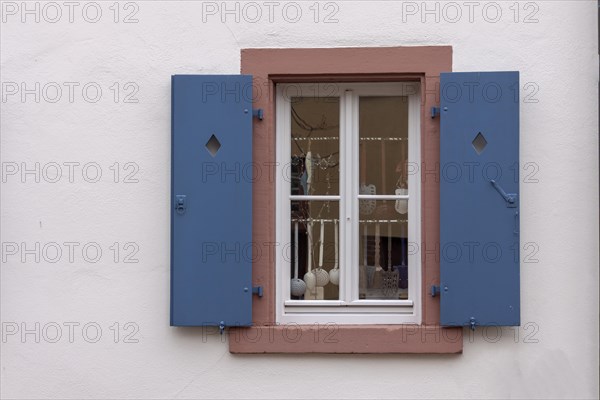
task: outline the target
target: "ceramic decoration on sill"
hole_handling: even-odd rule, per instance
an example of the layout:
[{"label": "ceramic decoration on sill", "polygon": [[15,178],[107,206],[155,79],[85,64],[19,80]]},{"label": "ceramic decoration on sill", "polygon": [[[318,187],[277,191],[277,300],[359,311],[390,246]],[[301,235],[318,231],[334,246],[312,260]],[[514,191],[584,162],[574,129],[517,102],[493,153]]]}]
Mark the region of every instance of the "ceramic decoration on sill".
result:
[{"label": "ceramic decoration on sill", "polygon": [[334,264],[334,268],[330,270],[329,274],[330,282],[334,285],[339,285],[340,272],[339,267],[339,251],[338,247],[339,237],[337,220],[334,220],[334,249],[335,255]]},{"label": "ceramic decoration on sill", "polygon": [[299,297],[305,294],[306,289],[306,285],[304,281],[298,278],[299,263],[298,250],[299,241],[298,236],[298,222],[295,222],[294,238],[295,240],[294,259],[295,263],[294,268],[294,277],[291,281],[291,295]]},{"label": "ceramic decoration on sill", "polygon": [[323,263],[324,241],[324,223],[321,219],[320,226],[319,257],[318,269],[317,267],[314,271],[316,278],[316,283],[315,283],[317,287],[323,287],[329,283],[329,275],[326,270],[322,269]]},{"label": "ceramic decoration on sill", "polygon": [[313,295],[316,290],[316,276],[312,269],[312,224],[314,223],[310,220],[307,224],[307,239],[308,257],[307,266],[308,272],[304,276],[304,281],[309,292]]}]

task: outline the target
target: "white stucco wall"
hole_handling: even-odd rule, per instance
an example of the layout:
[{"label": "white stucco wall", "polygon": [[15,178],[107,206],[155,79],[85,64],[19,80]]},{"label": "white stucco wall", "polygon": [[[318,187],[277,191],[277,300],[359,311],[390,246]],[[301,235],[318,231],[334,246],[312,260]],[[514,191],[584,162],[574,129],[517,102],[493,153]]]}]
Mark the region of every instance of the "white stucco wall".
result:
[{"label": "white stucco wall", "polygon": [[[3,95],[1,106],[2,216],[1,325],[1,398],[402,398],[594,398],[598,396],[598,61],[597,1],[541,1],[520,4],[516,23],[513,2],[476,2],[471,23],[468,5],[457,1],[463,16],[453,24],[454,10],[439,2],[440,22],[432,15],[422,15],[422,2],[336,2],[333,6],[320,3],[319,23],[315,23],[312,2],[297,2],[304,14],[296,24],[282,17],[283,3],[276,6],[270,23],[267,4],[259,2],[263,20],[252,24],[253,9],[235,21],[235,15],[204,15],[202,2],[138,1],[122,10],[116,24],[110,2],[97,2],[103,13],[98,23],[85,21],[96,15],[93,3],[76,1],[70,23],[68,6],[58,1],[63,18],[52,24],[57,8],[40,3],[40,22],[31,14],[21,21],[22,2],[3,2],[0,46]],[[522,328],[504,330],[496,342],[494,330],[466,333],[462,356],[287,355],[233,356],[217,334],[203,338],[199,329],[169,328],[170,77],[172,73],[239,74],[241,49],[259,47],[329,47],[402,45],[453,45],[454,71],[521,70],[521,163],[536,163],[538,183],[521,183],[521,244],[532,243],[540,249],[530,262],[521,262]],[[42,97],[11,95],[13,81],[33,89],[38,81]],[[34,168],[40,162],[41,177],[8,174],[13,166],[22,167]],[[93,104],[94,88],[84,98],[80,89],[89,82],[101,86],[102,98]],[[103,250],[97,263],[91,246],[86,261],[80,249],[94,242]],[[136,247],[122,248],[129,242],[136,243],[138,264],[125,262],[124,257]],[[22,260],[23,244],[32,249],[39,242],[40,263],[32,253]],[[137,103],[123,103],[123,96],[138,87]],[[64,254],[54,263],[48,261],[55,257],[53,242],[61,244]],[[64,177],[53,184],[55,163],[62,165]],[[322,23],[326,14],[337,9],[337,23]],[[78,242],[72,261],[63,242]],[[135,343],[125,343],[123,335],[137,328]],[[63,87],[62,97],[54,104],[55,93],[51,81]],[[123,23],[122,18],[134,10],[138,23]],[[94,165],[103,171],[99,183],[86,182],[95,176]],[[137,165],[136,183],[122,182]],[[23,327],[34,331],[39,324],[39,344],[34,333],[21,336]],[[117,161],[121,172],[116,184],[111,166]],[[113,99],[115,81],[122,90],[118,104]],[[71,103],[66,82],[77,82]],[[66,163],[77,162],[70,183]],[[111,247],[117,241],[121,249],[116,262]],[[97,342],[91,344],[97,325],[103,330]],[[538,22],[524,23],[525,17],[533,12]],[[495,8],[500,8],[503,16],[494,24]],[[115,323],[119,323],[120,338],[114,343]],[[208,10],[223,6],[219,3],[204,3]],[[73,336],[70,340],[68,323],[76,323]],[[54,344],[57,324],[63,330]],[[81,167],[91,163],[84,177]]]}]

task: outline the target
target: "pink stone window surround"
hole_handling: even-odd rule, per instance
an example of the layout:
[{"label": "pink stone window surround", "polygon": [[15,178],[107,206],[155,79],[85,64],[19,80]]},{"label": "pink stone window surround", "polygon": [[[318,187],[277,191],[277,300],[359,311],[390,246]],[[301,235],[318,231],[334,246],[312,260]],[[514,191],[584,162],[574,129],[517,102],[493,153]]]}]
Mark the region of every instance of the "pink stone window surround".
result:
[{"label": "pink stone window surround", "polygon": [[[433,173],[423,171],[421,191],[422,325],[277,325],[275,321],[275,256],[258,257],[253,265],[253,284],[263,286],[264,297],[254,297],[253,308],[254,327],[231,329],[229,337],[230,352],[237,353],[462,353],[462,328],[439,328],[439,298],[430,298],[428,288],[439,280],[439,185]],[[421,85],[421,162],[427,166],[439,164],[439,119],[431,119],[428,112],[432,106],[439,106],[439,73],[452,71],[452,48],[447,46],[413,47],[289,49],[244,49],[241,53],[241,73],[253,75],[254,97],[253,108],[263,108],[265,116],[263,121],[254,121],[253,161],[259,165],[273,165],[276,159],[275,132],[275,84],[287,82],[366,82],[419,81]],[[254,242],[272,244],[275,240],[275,182],[264,178],[254,183],[253,230]],[[277,251],[272,246],[268,252]]]}]

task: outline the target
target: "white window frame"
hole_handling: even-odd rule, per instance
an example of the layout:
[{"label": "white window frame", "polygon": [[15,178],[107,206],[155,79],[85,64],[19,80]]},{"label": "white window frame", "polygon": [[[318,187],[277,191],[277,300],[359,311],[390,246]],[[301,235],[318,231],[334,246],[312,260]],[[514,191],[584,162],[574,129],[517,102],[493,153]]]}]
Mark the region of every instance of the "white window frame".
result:
[{"label": "white window frame", "polygon": [[[276,240],[281,251],[276,252],[276,322],[281,323],[313,324],[318,323],[363,324],[421,324],[421,261],[418,246],[421,241],[421,187],[420,168],[421,152],[420,148],[421,138],[420,130],[421,106],[420,84],[416,82],[392,82],[388,83],[322,83],[276,84],[276,159],[277,163],[276,186]],[[359,243],[359,199],[374,198],[378,200],[393,200],[409,198],[408,207],[408,300],[359,300],[359,269],[354,267],[349,275],[347,266],[360,266],[359,246],[351,243]],[[291,200],[326,200],[339,201],[340,218],[339,233],[340,300],[290,300],[290,250],[291,236],[290,206]],[[360,96],[408,96],[408,150],[409,164],[417,168],[409,168],[408,181],[408,196],[384,195],[369,196],[359,195],[359,100]],[[291,115],[291,98],[296,96],[340,97],[340,160],[339,195],[317,196],[291,196],[290,191]],[[349,164],[346,158],[350,153],[356,161]]]}]

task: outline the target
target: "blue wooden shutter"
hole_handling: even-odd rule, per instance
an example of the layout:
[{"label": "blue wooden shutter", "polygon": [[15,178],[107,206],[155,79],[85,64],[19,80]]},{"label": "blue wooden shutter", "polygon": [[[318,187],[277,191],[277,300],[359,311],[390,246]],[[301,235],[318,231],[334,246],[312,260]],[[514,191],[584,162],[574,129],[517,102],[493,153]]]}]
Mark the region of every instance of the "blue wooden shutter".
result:
[{"label": "blue wooden shutter", "polygon": [[440,135],[440,274],[441,325],[450,326],[505,325],[520,325],[519,229],[519,72],[474,72],[470,73],[443,73],[440,77],[441,100],[440,109],[441,126]]},{"label": "blue wooden shutter", "polygon": [[215,76],[177,75],[172,77],[172,175],[171,212],[171,325],[178,326],[248,326],[252,324],[252,123],[252,76]]}]

